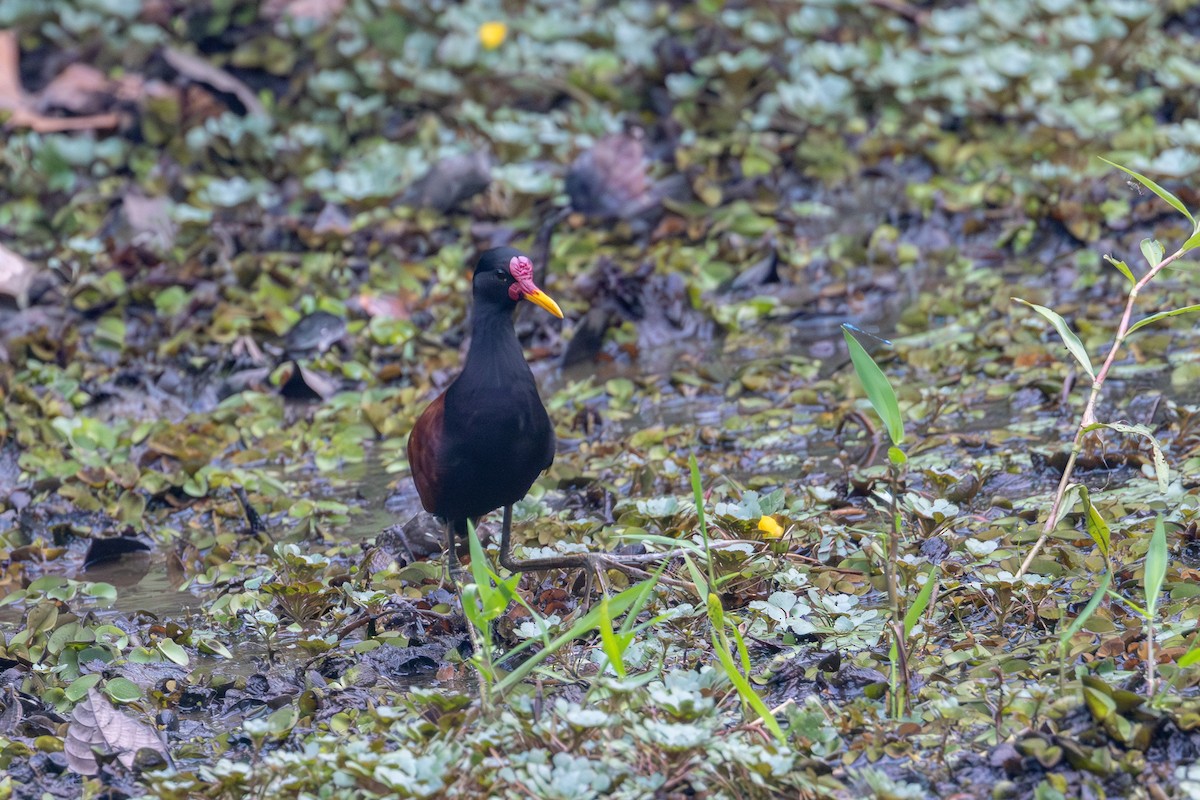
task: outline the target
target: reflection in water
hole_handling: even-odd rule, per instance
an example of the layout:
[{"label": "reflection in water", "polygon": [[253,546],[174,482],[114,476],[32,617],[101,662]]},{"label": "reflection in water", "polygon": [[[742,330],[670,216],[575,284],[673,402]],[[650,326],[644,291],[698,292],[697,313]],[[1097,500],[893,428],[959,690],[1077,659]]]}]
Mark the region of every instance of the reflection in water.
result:
[{"label": "reflection in water", "polygon": [[116,600],[110,608],[116,613],[129,614],[141,611],[149,612],[159,618],[170,617],[185,617],[198,612],[201,606],[201,599],[189,591],[179,591],[179,584],[177,580],[173,582],[167,568],[167,560],[163,552],[157,550],[151,553],[128,554],[117,560],[99,564],[81,573],[77,579],[95,582],[105,582],[114,585],[118,591]]}]

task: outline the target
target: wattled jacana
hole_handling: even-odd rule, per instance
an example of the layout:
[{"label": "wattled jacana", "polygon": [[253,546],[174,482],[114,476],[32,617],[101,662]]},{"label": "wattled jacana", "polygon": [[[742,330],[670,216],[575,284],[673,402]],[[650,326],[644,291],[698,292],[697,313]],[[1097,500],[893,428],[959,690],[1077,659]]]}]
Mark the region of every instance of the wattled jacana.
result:
[{"label": "wattled jacana", "polygon": [[407,449],[412,475],[424,508],[446,522],[450,579],[454,580],[457,567],[455,533],[466,536],[468,520],[474,521],[497,508],[504,508],[500,564],[513,571],[579,566],[581,559],[568,557],[515,562],[509,554],[513,504],[524,497],[540,473],[552,464],[555,453],[554,430],[515,332],[512,318],[520,300],[527,300],[562,319],[560,307],[533,283],[533,263],[521,252],[505,247],[483,252],[474,270],[470,346],[462,372],[420,416],[410,435]]}]

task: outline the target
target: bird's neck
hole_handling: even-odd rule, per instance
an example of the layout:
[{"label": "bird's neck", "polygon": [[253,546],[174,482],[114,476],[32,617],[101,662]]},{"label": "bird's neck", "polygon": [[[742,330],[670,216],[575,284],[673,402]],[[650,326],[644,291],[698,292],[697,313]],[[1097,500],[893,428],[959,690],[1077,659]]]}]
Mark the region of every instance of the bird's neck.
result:
[{"label": "bird's neck", "polygon": [[459,380],[475,386],[501,386],[531,375],[515,331],[511,311],[477,307],[472,313],[471,341],[464,367]]}]

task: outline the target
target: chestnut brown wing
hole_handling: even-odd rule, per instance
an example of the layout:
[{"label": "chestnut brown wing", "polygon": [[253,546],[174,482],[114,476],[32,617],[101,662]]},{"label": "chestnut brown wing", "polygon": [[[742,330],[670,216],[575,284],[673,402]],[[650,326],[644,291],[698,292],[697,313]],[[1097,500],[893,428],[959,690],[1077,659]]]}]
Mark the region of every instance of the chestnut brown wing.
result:
[{"label": "chestnut brown wing", "polygon": [[443,482],[441,473],[442,451],[445,445],[444,421],[445,413],[445,393],[433,400],[416,422],[410,434],[407,445],[407,452],[411,473],[424,509],[430,513],[437,513],[439,506],[439,488]]}]

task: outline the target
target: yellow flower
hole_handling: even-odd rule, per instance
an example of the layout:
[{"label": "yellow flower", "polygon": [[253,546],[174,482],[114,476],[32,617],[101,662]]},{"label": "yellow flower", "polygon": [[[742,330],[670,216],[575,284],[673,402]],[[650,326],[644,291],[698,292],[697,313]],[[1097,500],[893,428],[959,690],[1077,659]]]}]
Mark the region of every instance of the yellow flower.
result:
[{"label": "yellow flower", "polygon": [[508,30],[505,23],[497,21],[490,21],[483,24],[479,27],[478,34],[480,41],[485,49],[490,50],[496,49],[503,43],[506,38]]},{"label": "yellow flower", "polygon": [[763,515],[760,519],[758,526],[758,530],[762,532],[764,539],[778,539],[784,534],[784,530],[772,516]]}]

